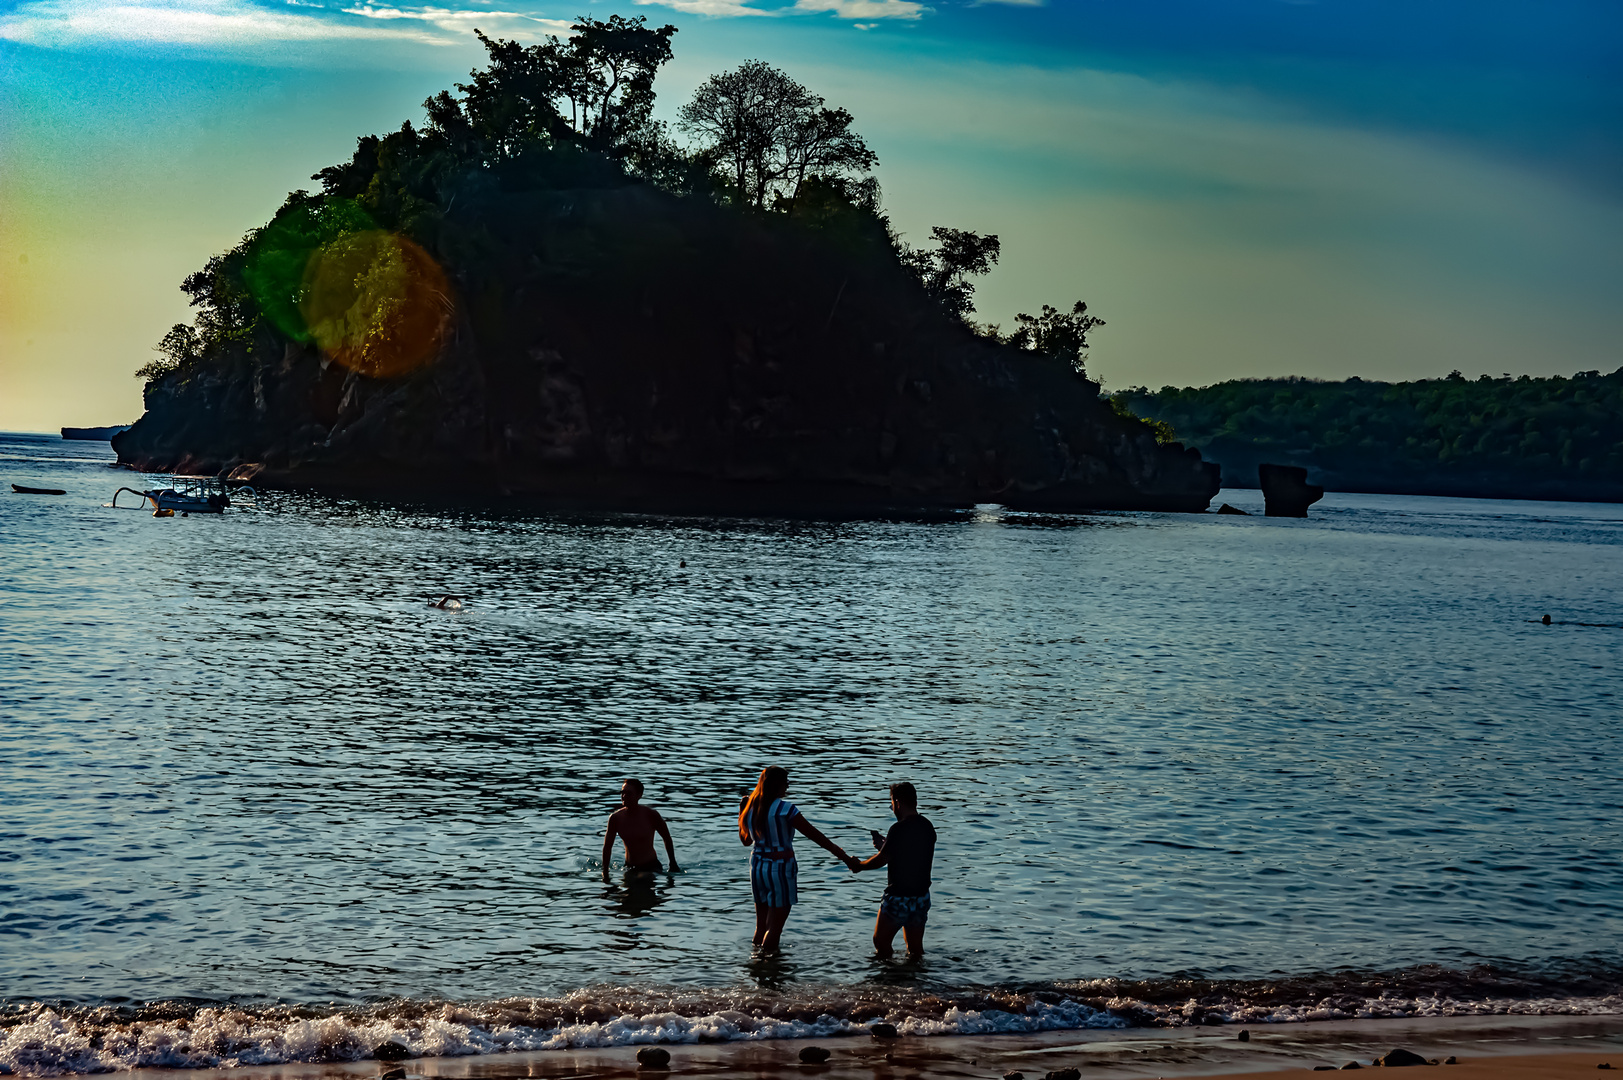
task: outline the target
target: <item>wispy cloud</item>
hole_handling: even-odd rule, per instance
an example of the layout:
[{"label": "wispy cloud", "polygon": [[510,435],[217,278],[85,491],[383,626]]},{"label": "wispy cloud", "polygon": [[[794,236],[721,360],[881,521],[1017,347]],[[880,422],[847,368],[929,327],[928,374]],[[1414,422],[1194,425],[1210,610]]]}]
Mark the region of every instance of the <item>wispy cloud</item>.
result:
[{"label": "wispy cloud", "polygon": [[365,4],[341,9],[346,14],[387,22],[403,20],[425,22],[451,32],[466,33],[476,26],[486,27],[515,22],[528,27],[537,27],[555,34],[568,34],[571,24],[568,20],[535,17],[516,12],[492,10],[463,10],[435,7],[411,8],[381,7]]},{"label": "wispy cloud", "polygon": [[796,0],[793,10],[801,12],[830,12],[841,18],[855,20],[897,19],[910,20],[919,19],[927,9],[925,4],[908,0]]},{"label": "wispy cloud", "polygon": [[634,0],[639,5],[655,4],[691,14],[724,17],[755,16],[769,16],[777,12],[749,7],[739,0]]},{"label": "wispy cloud", "polygon": [[388,27],[308,14],[301,10],[273,9],[240,0],[132,0],[110,4],[95,0],[31,0],[0,17],[0,38],[53,49],[102,44],[166,45],[237,48],[276,44],[355,40],[403,40],[438,45],[454,44],[454,39],[411,26]]},{"label": "wispy cloud", "polygon": [[325,42],[375,41],[449,46],[466,45],[475,26],[493,32],[568,33],[569,22],[488,8],[469,10],[432,6],[376,6],[368,2],[334,11],[312,0],[285,0],[275,8],[243,0],[116,0],[112,4],[93,0],[26,0],[0,18],[0,39],[50,48],[69,48],[99,45],[169,46],[236,51]]}]

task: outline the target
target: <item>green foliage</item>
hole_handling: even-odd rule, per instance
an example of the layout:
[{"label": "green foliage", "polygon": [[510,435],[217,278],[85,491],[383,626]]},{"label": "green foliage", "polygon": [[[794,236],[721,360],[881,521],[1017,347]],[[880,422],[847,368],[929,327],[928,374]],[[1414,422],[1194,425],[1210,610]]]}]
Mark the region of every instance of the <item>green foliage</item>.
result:
[{"label": "green foliage", "polygon": [[1121,418],[1136,421],[1148,427],[1158,443],[1164,445],[1178,441],[1174,427],[1163,420],[1143,417],[1134,412],[1124,394],[1111,395],[1107,400],[1113,413]]},{"label": "green foliage", "polygon": [[313,197],[301,192],[291,195],[270,223],[249,236],[242,278],[260,311],[288,338],[302,343],[313,340],[300,307],[306,292],[305,275],[312,255],[321,247],[346,234],[376,229],[375,221],[352,199],[328,196]]},{"label": "green foliage", "polygon": [[1201,388],[1132,389],[1113,396],[1123,407],[1175,426],[1186,441],[1219,460],[1240,456],[1311,466],[1353,477],[1493,476],[1623,483],[1623,370],[1604,375],[1592,370],[1569,378],[1487,377],[1470,382],[1455,372],[1442,379],[1389,384],[1353,379],[1338,383],[1299,379],[1237,380]]}]

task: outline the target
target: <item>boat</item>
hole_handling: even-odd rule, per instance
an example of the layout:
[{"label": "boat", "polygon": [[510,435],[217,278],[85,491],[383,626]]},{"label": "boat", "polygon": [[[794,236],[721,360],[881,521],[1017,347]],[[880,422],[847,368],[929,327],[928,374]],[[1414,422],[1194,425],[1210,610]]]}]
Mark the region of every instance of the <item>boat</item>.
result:
[{"label": "boat", "polygon": [[[171,487],[140,490],[122,486],[115,491],[112,502],[104,505],[113,508],[126,509],[151,507],[155,516],[169,517],[177,513],[219,514],[232,505],[232,496],[227,492],[225,480],[214,477],[194,477],[176,476],[171,478]],[[120,494],[127,492],[143,501],[133,506],[120,506],[118,500]],[[235,492],[239,498],[256,496],[255,489],[249,486],[237,486]]]},{"label": "boat", "polygon": [[13,483],[11,486],[14,492],[20,494],[47,495],[65,495],[67,492],[63,489],[30,487]]}]

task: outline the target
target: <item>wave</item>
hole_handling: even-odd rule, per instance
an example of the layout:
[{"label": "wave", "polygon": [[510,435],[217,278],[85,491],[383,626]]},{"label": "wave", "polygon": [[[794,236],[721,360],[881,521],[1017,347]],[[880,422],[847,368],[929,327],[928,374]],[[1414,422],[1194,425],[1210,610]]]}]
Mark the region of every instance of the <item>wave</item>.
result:
[{"label": "wave", "polygon": [[1623,982],[1613,970],[1525,976],[1485,967],[1463,972],[1433,967],[1385,973],[1340,973],[1267,980],[1087,980],[1026,987],[927,990],[878,986],[830,987],[778,994],[754,989],[692,991],[597,987],[554,998],[512,998],[466,1003],[404,999],[348,1008],[161,1000],[134,1006],[12,1000],[0,1016],[0,1074],[34,1076],[109,1072],[143,1067],[204,1068],[492,1054],[505,1052],[856,1035],[881,1019],[905,1035],[979,1035],[1079,1029],[1308,1022],[1324,1020],[1500,1015],[1623,1015]]}]

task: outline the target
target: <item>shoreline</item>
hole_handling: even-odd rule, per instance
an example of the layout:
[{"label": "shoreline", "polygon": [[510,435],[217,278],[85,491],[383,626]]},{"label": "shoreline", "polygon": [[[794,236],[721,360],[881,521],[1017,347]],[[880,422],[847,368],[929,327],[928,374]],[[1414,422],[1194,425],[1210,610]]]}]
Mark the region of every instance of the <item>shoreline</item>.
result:
[{"label": "shoreline", "polygon": [[[1041,1080],[1050,1072],[1076,1068],[1085,1077],[1175,1078],[1214,1077],[1292,1080],[1357,1061],[1362,1069],[1392,1049],[1403,1048],[1428,1059],[1456,1058],[1445,1080],[1569,1080],[1593,1076],[1602,1061],[1623,1070],[1623,1014],[1562,1016],[1504,1016],[1358,1020],[1202,1027],[1063,1030],[1034,1034],[819,1038],[660,1045],[671,1055],[668,1069],[639,1068],[635,1054],[649,1044],[451,1057],[204,1069],[134,1069],[122,1074],[134,1080],[369,1080],[399,1068],[408,1080],[601,1080],[804,1076],[830,1080],[922,1080],[928,1076],[997,1080],[1016,1070],[1027,1080]],[[799,1050],[814,1044],[830,1051],[830,1059],[820,1066],[799,1063]]]}]

